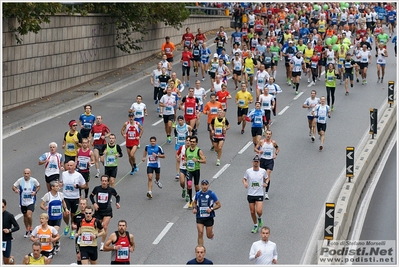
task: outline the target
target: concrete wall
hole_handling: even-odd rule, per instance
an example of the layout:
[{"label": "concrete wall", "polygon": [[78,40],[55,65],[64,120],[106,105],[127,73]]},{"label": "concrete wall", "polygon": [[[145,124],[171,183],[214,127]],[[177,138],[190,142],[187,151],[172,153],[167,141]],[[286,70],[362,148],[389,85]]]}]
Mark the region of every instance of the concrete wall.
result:
[{"label": "concrete wall", "polygon": [[[165,27],[163,23],[148,26],[149,34],[145,36],[144,41],[140,45],[144,49],[128,54],[121,52],[116,46],[115,36],[116,30],[111,26],[103,27],[101,23],[110,19],[96,15],[91,15],[84,17],[58,15],[50,18],[51,23],[42,25],[42,29],[38,34],[30,33],[22,37],[24,43],[18,46],[12,32],[8,29],[16,23],[16,19],[3,19],[3,79],[2,84],[3,110],[7,110],[53,94],[88,81],[116,69],[133,63],[160,51],[165,36],[170,36],[172,42],[179,43],[186,27],[190,27],[194,33],[199,27],[204,31],[217,29],[221,26],[229,27],[230,18],[225,16],[212,16],[192,15],[183,23],[183,27],[179,30],[169,27]],[[136,34],[133,38],[140,38],[141,34]]]}]

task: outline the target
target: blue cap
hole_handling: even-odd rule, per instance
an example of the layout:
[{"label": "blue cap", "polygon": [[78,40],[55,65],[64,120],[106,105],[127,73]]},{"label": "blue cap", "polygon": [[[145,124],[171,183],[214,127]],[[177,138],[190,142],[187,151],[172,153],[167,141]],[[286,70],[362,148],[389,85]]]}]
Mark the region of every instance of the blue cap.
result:
[{"label": "blue cap", "polygon": [[205,179],[201,181],[201,184],[205,184],[204,183],[208,185],[209,185],[209,181]]}]

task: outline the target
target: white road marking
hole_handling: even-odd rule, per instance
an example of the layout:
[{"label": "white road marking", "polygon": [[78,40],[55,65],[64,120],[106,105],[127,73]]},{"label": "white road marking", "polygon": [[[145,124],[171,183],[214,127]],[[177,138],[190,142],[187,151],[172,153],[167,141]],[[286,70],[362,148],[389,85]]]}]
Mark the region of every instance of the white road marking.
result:
[{"label": "white road marking", "polygon": [[231,164],[226,164],[222,167],[223,168],[219,170],[213,177],[213,179],[217,179]]},{"label": "white road marking", "polygon": [[19,214],[15,216],[15,220],[17,220],[22,217],[23,217],[23,214]]},{"label": "white road marking", "polygon": [[239,154],[243,154],[247,148],[253,144],[253,143],[254,142],[250,141],[237,153]]},{"label": "white road marking", "polygon": [[160,119],[160,120],[152,124],[152,126],[156,126],[157,125],[163,121],[163,119]]},{"label": "white road marking", "polygon": [[290,106],[286,106],[285,108],[278,113],[278,115],[282,115],[289,107]]},{"label": "white road marking", "polygon": [[304,92],[300,92],[299,94],[294,97],[294,100],[297,100],[303,93]]},{"label": "white road marking", "polygon": [[152,244],[156,245],[157,244],[161,241],[161,240],[166,234],[173,225],[173,223],[169,222],[158,236],[153,242]]}]

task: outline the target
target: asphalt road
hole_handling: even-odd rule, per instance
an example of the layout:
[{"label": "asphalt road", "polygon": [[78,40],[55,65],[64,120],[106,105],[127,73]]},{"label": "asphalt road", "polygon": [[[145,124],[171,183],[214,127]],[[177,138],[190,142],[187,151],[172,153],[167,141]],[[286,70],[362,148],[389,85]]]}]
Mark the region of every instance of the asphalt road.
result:
[{"label": "asphalt road", "polygon": [[[309,88],[303,76],[300,88],[301,95],[296,96],[292,87],[286,86],[283,61],[279,63],[277,80],[284,92],[278,95],[278,115],[273,118],[273,136],[281,150],[276,160],[271,179],[270,200],[265,201],[263,212],[264,224],[271,227],[271,240],[277,243],[280,264],[298,264],[300,260],[329,191],[345,165],[345,147],[357,146],[369,124],[369,108],[379,108],[387,98],[387,81],[396,79],[397,73],[396,58],[390,56],[387,61],[386,73],[383,84],[377,84],[375,58],[369,69],[368,85],[356,83],[349,96],[345,96],[344,86],[337,85],[335,109],[328,123],[324,151],[318,152],[318,140],[313,144],[308,136],[306,112],[301,106],[312,90],[316,90],[319,97],[326,94],[323,81]],[[120,160],[116,189],[121,196],[121,209],[114,208],[114,216],[110,224],[110,231],[116,230],[118,218],[128,221],[128,230],[135,235],[136,249],[130,258],[133,264],[184,264],[193,257],[197,238],[195,216],[186,207],[186,202],[182,199],[180,185],[174,180],[175,170],[174,145],[165,144],[166,139],[163,123],[151,126],[160,121],[152,97],[153,90],[148,78],[91,103],[94,115],[102,115],[104,121],[116,135],[118,144],[124,142],[119,132],[127,117],[127,111],[137,95],[142,95],[150,114],[145,119],[142,147],[149,141],[149,137],[155,135],[166,152],[166,158],[161,161],[161,173],[162,191],[154,185],[152,201],[146,198],[146,169],[144,164],[139,164],[140,172],[129,176],[130,166],[126,155]],[[230,100],[227,116],[232,128],[228,131],[220,167],[215,166],[216,156],[214,152],[209,151],[210,146],[205,117],[202,117],[199,132],[199,147],[204,150],[208,163],[201,168],[201,177],[211,180],[210,189],[216,192],[223,206],[216,213],[213,242],[205,238],[207,257],[217,264],[249,264],[248,255],[251,243],[259,239],[259,234],[251,234],[252,224],[246,199],[246,191],[241,182],[245,170],[250,167],[254,153],[251,146],[243,149],[251,139],[249,124],[244,135],[240,134],[241,126],[236,125],[236,110],[234,101]],[[77,119],[84,110],[80,108],[67,110],[62,114],[3,140],[3,197],[9,201],[7,209],[15,215],[19,214],[18,196],[10,190],[12,185],[23,173],[23,168],[30,168],[33,176],[43,184],[38,196],[43,197],[45,190],[43,166],[37,166],[39,156],[48,150],[48,145],[52,140],[58,143],[60,152],[64,132],[68,130],[69,119]],[[61,251],[53,260],[52,264],[69,264],[76,261],[73,241],[63,236],[61,240]],[[19,221],[22,230],[14,234],[13,251],[18,263],[22,261],[22,257],[30,250],[31,242],[23,237],[24,229],[21,217]],[[104,252],[99,255],[99,264],[109,264],[110,255]],[[38,225],[41,211],[37,206],[34,216],[34,225]],[[229,80],[228,87],[231,94],[235,95],[233,82]],[[99,184],[97,179],[91,178],[90,189]],[[210,79],[201,83],[205,89],[210,89]],[[231,164],[216,178],[212,178],[227,164]],[[181,78],[180,64],[173,67]],[[139,149],[136,155],[140,160],[143,149]],[[392,44],[388,43],[388,49],[392,56]],[[165,235],[160,236],[166,226]],[[192,76],[191,85],[196,80]],[[156,245],[155,240],[162,237]]]}]

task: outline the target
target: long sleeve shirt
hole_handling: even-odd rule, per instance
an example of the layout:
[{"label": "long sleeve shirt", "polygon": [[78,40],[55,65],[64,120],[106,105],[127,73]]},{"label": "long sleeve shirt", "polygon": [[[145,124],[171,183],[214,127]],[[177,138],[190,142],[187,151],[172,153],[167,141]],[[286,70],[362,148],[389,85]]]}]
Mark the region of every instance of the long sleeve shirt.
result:
[{"label": "long sleeve shirt", "polygon": [[[260,240],[255,242],[254,242],[251,247],[249,255],[249,259],[252,261],[255,261],[255,264],[268,265],[272,264],[273,259],[277,260],[277,248],[275,243],[271,241],[263,242],[265,241]],[[255,258],[255,256],[260,249],[261,253],[259,257]]]}]

